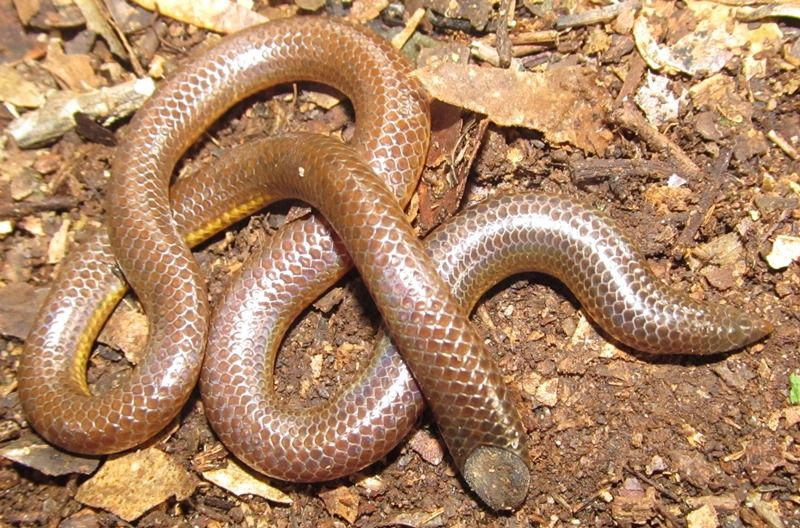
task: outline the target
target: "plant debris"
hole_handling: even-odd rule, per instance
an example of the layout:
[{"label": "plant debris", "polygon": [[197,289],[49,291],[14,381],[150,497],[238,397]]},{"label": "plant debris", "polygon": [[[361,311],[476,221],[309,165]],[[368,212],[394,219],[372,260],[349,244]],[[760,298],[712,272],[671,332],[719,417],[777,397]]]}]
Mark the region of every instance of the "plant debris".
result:
[{"label": "plant debris", "polygon": [[61,476],[75,474],[81,474],[88,475],[94,472],[100,464],[100,460],[95,457],[80,456],[64,452],[46,443],[36,436],[26,435],[25,437],[15,440],[4,445],[0,450],[0,456],[17,463],[34,469],[46,475],[53,476]]},{"label": "plant debris", "polygon": [[75,499],[84,504],[108,510],[130,523],[152,508],[173,497],[180,501],[189,497],[194,491],[197,484],[196,479],[168,455],[154,446],[107,460],[98,472],[78,488]]},{"label": "plant debris", "polygon": [[[486,115],[494,123],[501,126],[530,128],[542,132],[548,140],[556,144],[569,143],[587,152],[602,153],[612,137],[603,120],[603,113],[610,102],[607,92],[598,87],[593,72],[581,66],[567,66],[540,73],[519,72],[443,62],[416,71],[415,75],[433,97],[453,105]],[[515,101],[515,105],[509,105],[507,101]]]},{"label": "plant debris", "polygon": [[257,475],[233,460],[229,460],[224,468],[203,472],[203,477],[218,486],[231,492],[238,496],[249,495],[259,496],[279,504],[291,504],[292,500],[289,496],[267,483],[265,478]]}]

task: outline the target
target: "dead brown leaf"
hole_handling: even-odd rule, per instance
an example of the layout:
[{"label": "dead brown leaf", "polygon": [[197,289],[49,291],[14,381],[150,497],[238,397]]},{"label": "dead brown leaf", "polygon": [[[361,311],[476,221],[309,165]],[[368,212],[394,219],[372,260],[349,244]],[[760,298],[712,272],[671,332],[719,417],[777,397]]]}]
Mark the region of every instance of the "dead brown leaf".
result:
[{"label": "dead brown leaf", "polygon": [[20,20],[23,24],[27,24],[38,12],[40,8],[40,0],[13,0],[15,9]]},{"label": "dead brown leaf", "polygon": [[227,466],[221,469],[203,472],[203,477],[220,487],[238,496],[247,495],[254,495],[262,497],[270,501],[281,504],[291,504],[292,500],[287,494],[272,486],[262,477],[258,477],[235,461],[229,460]]},{"label": "dead brown leaf", "polygon": [[56,41],[52,41],[48,48],[46,60],[42,64],[45,69],[71,90],[77,92],[88,92],[103,85],[103,79],[96,75],[92,66],[90,56],[79,54],[65,54],[60,44]]},{"label": "dead brown leaf", "polygon": [[100,462],[99,458],[71,454],[60,450],[48,444],[43,440],[32,434],[6,444],[0,451],[0,456],[24,466],[32,468],[46,475],[53,476],[60,476],[72,474],[80,474],[89,475],[96,470]]},{"label": "dead brown leaf", "polygon": [[8,102],[17,106],[32,108],[37,108],[44,104],[45,100],[44,95],[37,85],[24,79],[14,68],[3,63],[0,67],[0,100]]},{"label": "dead brown leaf", "polygon": [[26,283],[16,283],[0,289],[0,335],[12,337],[22,340],[26,338],[30,330],[33,320],[45,298],[48,292],[48,288],[36,288]]},{"label": "dead brown leaf", "polygon": [[414,528],[435,528],[440,526],[444,526],[445,518],[443,517],[444,509],[440,508],[430,512],[422,511],[418,511],[405,513],[401,513],[393,517],[385,523],[382,523],[378,526],[400,526]]},{"label": "dead brown leaf", "polygon": [[613,136],[604,123],[605,110],[610,107],[611,99],[607,91],[598,85],[595,72],[581,66],[566,66],[535,73],[448,63],[433,64],[417,70],[413,73],[436,99],[488,116],[491,121],[501,126],[530,128],[542,132],[549,141],[556,144],[569,143],[587,152],[602,154]]},{"label": "dead brown leaf", "polygon": [[117,515],[128,522],[133,521],[152,508],[175,496],[177,500],[184,500],[192,494],[196,486],[196,481],[183,467],[175,462],[170,456],[156,448],[152,447],[147,449],[130,453],[108,460],[96,474],[78,488],[75,499],[87,505],[104,509]]},{"label": "dead brown leaf", "polygon": [[230,0],[201,0],[189,2],[182,0],[135,0],[135,2],[145,8],[162,14],[180,21],[221,33],[232,33],[250,26],[267,21],[267,17],[253,11],[250,8]]}]

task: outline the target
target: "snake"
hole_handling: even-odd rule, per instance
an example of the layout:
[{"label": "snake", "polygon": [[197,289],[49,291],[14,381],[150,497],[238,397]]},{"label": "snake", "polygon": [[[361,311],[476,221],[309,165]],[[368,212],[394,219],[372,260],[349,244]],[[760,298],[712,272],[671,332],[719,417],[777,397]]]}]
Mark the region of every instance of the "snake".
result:
[{"label": "snake", "polygon": [[[393,48],[366,29],[326,17],[297,17],[255,26],[229,36],[182,66],[136,114],[115,157],[107,192],[108,229],[94,230],[64,262],[28,337],[18,372],[19,396],[29,422],[45,439],[68,450],[88,454],[115,453],[140,445],[174,421],[200,378],[205,411],[215,432],[237,457],[267,475],[295,481],[325,481],[363,468],[386,454],[410,431],[425,404],[430,407],[454,462],[473,491],[493,510],[518,507],[529,487],[526,434],[503,377],[469,319],[470,308],[488,287],[507,275],[533,269],[557,276],[572,290],[591,317],[613,337],[634,348],[654,352],[710,354],[744,347],[771,332],[769,323],[729,307],[700,303],[663,285],[610,220],[573,200],[536,193],[490,200],[449,221],[422,242],[414,234],[401,208],[411,197],[424,161],[430,136],[428,96],[409,74],[411,67]],[[327,404],[291,413],[271,397],[274,354],[291,320],[315,297],[340,278],[352,264],[358,269],[388,328],[363,373]],[[298,133],[251,142],[231,150],[199,173],[170,184],[175,166],[205,130],[234,104],[268,87],[300,80],[330,84],[351,100],[357,128],[349,145],[321,135]],[[285,225],[231,284],[212,316],[202,273],[189,249],[240,219],[283,198],[307,201],[321,214]],[[150,323],[145,355],[126,381],[97,395],[90,390],[85,373],[95,336],[129,287],[137,294]]]}]

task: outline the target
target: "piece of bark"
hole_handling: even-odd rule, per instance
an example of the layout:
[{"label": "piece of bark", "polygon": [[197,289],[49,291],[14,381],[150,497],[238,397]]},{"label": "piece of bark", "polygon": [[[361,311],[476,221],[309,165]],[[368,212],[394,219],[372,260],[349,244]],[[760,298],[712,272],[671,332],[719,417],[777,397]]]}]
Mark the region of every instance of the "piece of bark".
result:
[{"label": "piece of bark", "polygon": [[155,83],[148,76],[111,87],[80,94],[69,92],[60,92],[52,97],[39,109],[25,114],[11,123],[7,130],[20,148],[31,148],[44,145],[55,140],[75,127],[75,114],[81,112],[107,125],[112,123],[135,112],[155,90]]}]

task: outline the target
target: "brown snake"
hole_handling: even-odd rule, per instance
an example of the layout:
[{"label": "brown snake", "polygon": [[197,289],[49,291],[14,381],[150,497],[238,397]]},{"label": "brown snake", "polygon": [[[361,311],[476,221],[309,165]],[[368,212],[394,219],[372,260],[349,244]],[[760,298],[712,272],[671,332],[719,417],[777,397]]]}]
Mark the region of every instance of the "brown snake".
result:
[{"label": "brown snake", "polygon": [[[278,199],[301,198],[320,210],[342,241],[334,242],[325,223],[314,218],[288,224],[267,244],[256,265],[245,269],[215,314],[201,385],[209,422],[234,454],[262,472],[288,480],[325,480],[357,470],[386,454],[409,430],[423,407],[418,382],[454,459],[471,487],[494,509],[516,507],[524,498],[528,482],[525,434],[501,377],[467,318],[467,309],[488,286],[510,273],[533,269],[554,274],[570,287],[592,317],[614,337],[638,349],[655,352],[712,353],[740,347],[766,335],[769,324],[721,307],[702,305],[659,284],[629,243],[602,218],[568,200],[537,195],[502,198],[469,210],[433,234],[426,251],[410,229],[397,202],[408,201],[427,150],[429,120],[425,94],[407,75],[409,68],[390,47],[364,30],[325,19],[306,18],[277,21],[230,36],[172,77],[136,116],[115,160],[109,192],[109,238],[97,231],[65,264],[29,338],[18,375],[20,396],[29,421],[46,439],[73,451],[99,454],[136,446],[167,426],[187,400],[199,374],[209,318],[203,278],[188,248],[242,217]],[[346,271],[350,257],[361,272],[414,378],[385,338],[362,376],[327,405],[292,415],[275,402],[271,394],[274,353],[291,318]],[[332,85],[352,99],[358,128],[351,147],[323,137],[301,134],[247,144],[228,153],[206,172],[168,187],[175,164],[198,136],[232,104],[266,87],[295,80],[313,80]],[[86,362],[96,333],[127,287],[117,271],[114,256],[142,303],[151,325],[146,355],[125,384],[97,396],[90,394],[85,378]],[[392,193],[374,179],[373,171],[386,180]],[[435,271],[434,261],[455,295]],[[271,350],[265,367],[263,347]]]}]

